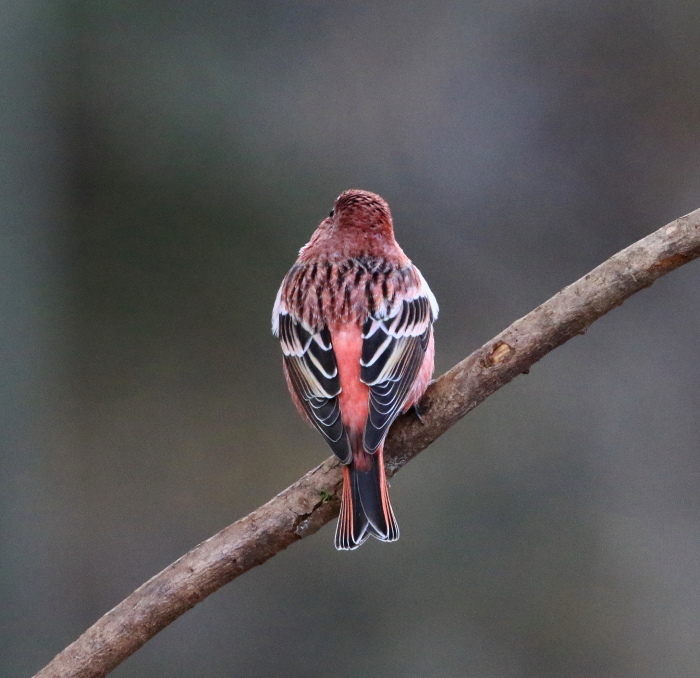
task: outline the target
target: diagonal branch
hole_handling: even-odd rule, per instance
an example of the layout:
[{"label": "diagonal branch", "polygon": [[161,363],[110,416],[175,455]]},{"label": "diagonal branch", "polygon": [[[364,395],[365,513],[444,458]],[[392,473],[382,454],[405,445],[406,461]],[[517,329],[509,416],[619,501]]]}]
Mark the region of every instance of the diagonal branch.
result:
[{"label": "diagonal branch", "polygon": [[[388,473],[394,473],[491,394],[528,369],[550,351],[584,331],[590,324],[665,274],[700,256],[700,208],[664,227],[618,253],[516,322],[432,383],[420,404],[422,424],[412,412],[399,418],[391,430],[386,444]],[[98,677],[108,673],[171,622],[225,584],[275,555],[296,541],[315,532],[339,513],[338,491],[341,480],[339,464],[331,457],[258,509],[206,540],[144,584],[100,619],[37,674],[35,678]]]}]

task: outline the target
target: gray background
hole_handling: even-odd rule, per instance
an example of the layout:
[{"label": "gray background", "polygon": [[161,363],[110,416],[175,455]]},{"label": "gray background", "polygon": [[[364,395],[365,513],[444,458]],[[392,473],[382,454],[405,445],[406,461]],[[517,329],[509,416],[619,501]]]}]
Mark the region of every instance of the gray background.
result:
[{"label": "gray background", "polygon": [[[236,2],[175,1],[27,2],[0,4],[0,540],[0,676],[29,676],[139,584],[204,538],[262,503],[329,454],[320,437],[305,426],[289,403],[268,318],[278,283],[338,193],[351,186],[380,192],[392,204],[399,241],[426,276],[440,302],[437,371],[442,372],[514,320],[627,244],[700,205],[700,4],[686,0],[454,2]],[[395,477],[391,491],[403,538],[393,546],[372,542],[352,554],[334,552],[330,526],[220,591],[167,629],[115,671],[114,676],[427,676],[600,678],[693,677],[700,673],[700,399],[698,265],[692,263],[635,297],[486,402]]]}]

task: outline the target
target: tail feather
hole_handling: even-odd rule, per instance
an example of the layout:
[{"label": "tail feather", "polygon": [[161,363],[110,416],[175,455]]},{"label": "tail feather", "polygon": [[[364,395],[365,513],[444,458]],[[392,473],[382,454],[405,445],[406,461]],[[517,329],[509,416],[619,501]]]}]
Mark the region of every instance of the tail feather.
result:
[{"label": "tail feather", "polygon": [[383,451],[381,447],[371,459],[371,467],[366,471],[358,470],[353,463],[343,468],[344,478],[340,515],[336,532],[335,545],[338,550],[352,550],[361,545],[370,535],[382,541],[396,541],[399,536],[399,529],[390,503],[383,460]]}]

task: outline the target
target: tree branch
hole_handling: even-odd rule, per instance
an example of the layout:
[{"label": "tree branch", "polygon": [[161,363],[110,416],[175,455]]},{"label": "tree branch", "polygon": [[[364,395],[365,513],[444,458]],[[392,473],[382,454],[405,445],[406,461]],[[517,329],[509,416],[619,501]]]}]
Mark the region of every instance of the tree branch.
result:
[{"label": "tree branch", "polygon": [[[629,246],[516,322],[432,383],[420,404],[423,424],[410,412],[395,421],[386,443],[388,473],[393,474],[491,394],[528,369],[550,351],[578,334],[582,334],[591,323],[670,271],[700,256],[700,210],[696,210]],[[228,582],[263,562],[298,540],[313,533],[338,514],[341,476],[338,462],[331,457],[261,507],[206,540],[142,585],[52,660],[35,678],[97,677],[104,676],[175,619]]]}]

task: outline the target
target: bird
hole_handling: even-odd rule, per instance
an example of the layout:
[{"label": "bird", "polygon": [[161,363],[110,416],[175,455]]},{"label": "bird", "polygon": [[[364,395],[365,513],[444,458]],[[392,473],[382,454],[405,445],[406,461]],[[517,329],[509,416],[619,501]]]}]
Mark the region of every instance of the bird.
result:
[{"label": "bird", "polygon": [[439,306],[425,278],[396,242],[389,205],[379,194],[352,188],[340,194],[327,218],[323,219],[281,283],[272,312],[272,332],[281,342],[285,379],[294,404],[304,419],[319,431],[343,466],[343,486],[334,546],[339,550],[354,550],[372,536],[383,542],[396,541],[400,533],[389,498],[383,452],[385,436],[398,415],[416,407],[432,378],[434,366],[434,343],[433,324],[438,316]]}]

